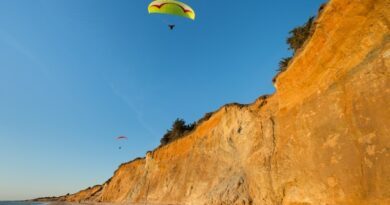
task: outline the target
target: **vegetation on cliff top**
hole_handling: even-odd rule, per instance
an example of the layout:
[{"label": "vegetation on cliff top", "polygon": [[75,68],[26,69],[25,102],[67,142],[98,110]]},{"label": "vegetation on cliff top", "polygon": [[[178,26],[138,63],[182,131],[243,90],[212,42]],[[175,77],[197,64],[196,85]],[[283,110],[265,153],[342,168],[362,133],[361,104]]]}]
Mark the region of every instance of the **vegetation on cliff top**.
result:
[{"label": "vegetation on cliff top", "polygon": [[[294,55],[302,48],[305,43],[311,36],[313,34],[316,16],[313,16],[309,18],[307,22],[300,26],[293,28],[289,33],[289,35],[286,41],[286,42],[289,46],[289,50],[293,50],[293,55],[291,56],[282,58],[279,63],[279,67],[277,70],[279,73],[284,72],[287,68]],[[327,3],[323,3],[318,10],[318,15],[320,15]]]},{"label": "vegetation on cliff top", "polygon": [[293,29],[289,32],[290,36],[287,38],[287,42],[289,45],[289,50],[293,50],[294,53],[296,53],[304,44],[306,40],[310,37],[313,24],[314,20],[314,17],[310,17],[306,23]]},{"label": "vegetation on cliff top", "polygon": [[[293,55],[303,46],[306,41],[311,35],[315,17],[310,17],[306,23],[300,26],[296,27],[289,32],[289,36],[286,41],[289,46],[289,50],[293,50]],[[286,57],[281,59],[279,63],[279,67],[277,71],[282,72],[286,70],[290,61],[291,61],[292,57],[291,55],[290,57]]]},{"label": "vegetation on cliff top", "polygon": [[190,123],[191,124],[186,124],[185,120],[179,118],[174,121],[172,125],[171,129],[167,130],[166,134],[161,138],[160,142],[160,146],[163,146],[168,144],[172,142],[185,136],[194,130],[197,126],[203,122],[208,120],[214,113],[215,112],[210,112],[208,113],[207,113],[200,119],[196,122]]},{"label": "vegetation on cliff top", "polygon": [[160,141],[161,142],[161,146],[163,146],[172,142],[173,141],[183,137],[184,136],[195,128],[196,124],[197,123],[186,124],[186,122],[182,119],[177,118],[173,123],[171,129],[167,130],[166,134],[163,137]]}]

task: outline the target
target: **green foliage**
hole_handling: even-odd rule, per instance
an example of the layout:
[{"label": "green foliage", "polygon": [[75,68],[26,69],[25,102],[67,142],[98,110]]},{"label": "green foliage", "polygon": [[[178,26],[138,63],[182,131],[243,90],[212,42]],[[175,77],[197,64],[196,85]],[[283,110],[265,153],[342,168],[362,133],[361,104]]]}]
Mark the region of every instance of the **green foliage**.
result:
[{"label": "green foliage", "polygon": [[292,58],[293,57],[285,57],[287,58],[282,58],[279,63],[279,69],[276,71],[282,72],[286,70],[288,65]]},{"label": "green foliage", "polygon": [[302,47],[306,40],[310,37],[314,19],[314,17],[310,17],[308,21],[303,25],[295,28],[289,32],[290,36],[288,37],[287,42],[289,44],[289,48],[291,51],[292,49],[294,53],[299,49]]},{"label": "green foliage", "polygon": [[179,119],[179,118],[174,121],[171,129],[167,130],[167,132],[160,141],[161,142],[161,146],[163,146],[172,142],[177,139],[181,138],[194,129],[196,125],[195,123],[187,124],[186,123],[183,119]]},{"label": "green foliage", "polygon": [[[308,21],[306,23],[291,30],[289,33],[290,34],[286,41],[289,45],[289,49],[294,51],[293,52],[294,54],[303,46],[306,41],[311,35],[312,30],[314,23],[313,23],[315,18],[314,17],[310,17]],[[286,57],[281,59],[279,63],[279,68],[276,70],[279,72],[284,72],[287,68],[292,58],[293,57]]]}]

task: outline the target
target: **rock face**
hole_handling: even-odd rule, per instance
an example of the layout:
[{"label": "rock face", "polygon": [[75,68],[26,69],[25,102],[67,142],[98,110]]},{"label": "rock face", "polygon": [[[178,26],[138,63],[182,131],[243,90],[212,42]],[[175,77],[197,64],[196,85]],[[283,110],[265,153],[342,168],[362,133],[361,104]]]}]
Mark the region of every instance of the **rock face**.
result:
[{"label": "rock face", "polygon": [[244,105],[233,104],[224,106],[203,122],[189,135],[170,144],[148,153],[146,157],[121,165],[110,180],[105,183],[69,196],[62,196],[60,200],[73,201],[118,202],[133,202],[147,204],[230,205],[315,205],[390,204],[390,86],[389,82],[390,54],[390,0],[331,0],[316,19],[316,29],[301,51],[294,58],[287,71],[279,75],[275,82],[277,92],[271,96],[261,97],[252,104]]}]

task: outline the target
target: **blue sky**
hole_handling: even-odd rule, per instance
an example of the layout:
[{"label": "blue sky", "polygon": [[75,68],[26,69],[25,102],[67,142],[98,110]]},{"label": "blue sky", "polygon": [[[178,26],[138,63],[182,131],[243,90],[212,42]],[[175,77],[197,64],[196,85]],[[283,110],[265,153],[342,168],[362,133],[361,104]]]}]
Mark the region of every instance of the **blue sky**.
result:
[{"label": "blue sky", "polygon": [[[271,81],[280,58],[290,55],[285,42],[289,30],[305,22],[309,16],[315,15],[320,5],[325,0],[221,1],[186,0],[198,12],[196,21],[157,15],[148,15],[146,8],[150,1],[108,0],[0,0],[0,200],[21,199],[70,193],[106,181],[121,163],[143,155],[157,146],[161,137],[170,126],[173,120],[179,117],[191,122],[227,103],[233,102],[250,103],[260,95],[275,92]],[[165,22],[177,23],[175,31],[169,31]],[[114,138],[120,135],[126,135],[130,140],[118,142]]]}]

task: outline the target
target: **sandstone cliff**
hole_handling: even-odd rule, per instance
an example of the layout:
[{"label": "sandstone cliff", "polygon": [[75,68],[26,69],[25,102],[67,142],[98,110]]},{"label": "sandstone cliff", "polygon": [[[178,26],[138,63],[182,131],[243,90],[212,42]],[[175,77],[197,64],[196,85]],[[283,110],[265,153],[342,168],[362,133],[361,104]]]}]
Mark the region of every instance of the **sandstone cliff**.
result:
[{"label": "sandstone cliff", "polygon": [[64,196],[60,200],[73,201],[118,202],[133,202],[155,204],[231,205],[246,204],[266,205],[371,204],[390,204],[390,90],[389,79],[390,57],[390,0],[331,0],[316,20],[315,31],[304,47],[294,58],[286,72],[280,74],[275,81],[277,92],[271,96],[261,97],[252,104],[244,105],[233,104],[224,106],[203,122],[189,135],[170,144],[148,153],[146,157],[121,165],[110,180],[105,183],[69,196]]}]

